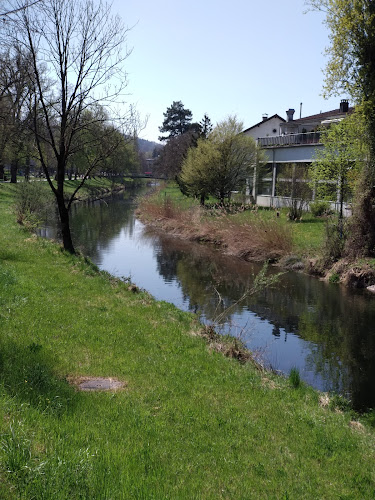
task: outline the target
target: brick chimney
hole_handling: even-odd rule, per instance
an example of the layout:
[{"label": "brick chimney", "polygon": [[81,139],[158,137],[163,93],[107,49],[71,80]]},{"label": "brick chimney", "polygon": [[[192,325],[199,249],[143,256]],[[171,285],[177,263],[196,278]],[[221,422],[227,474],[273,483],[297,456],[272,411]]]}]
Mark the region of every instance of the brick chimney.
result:
[{"label": "brick chimney", "polygon": [[346,99],[342,99],[340,103],[340,112],[345,113],[347,113],[349,108],[349,101]]},{"label": "brick chimney", "polygon": [[262,117],[262,121],[266,121],[268,118],[268,114],[263,114]]},{"label": "brick chimney", "polygon": [[293,121],[293,117],[295,110],[290,108],[288,108],[290,109],[286,111],[287,117],[287,122]]}]

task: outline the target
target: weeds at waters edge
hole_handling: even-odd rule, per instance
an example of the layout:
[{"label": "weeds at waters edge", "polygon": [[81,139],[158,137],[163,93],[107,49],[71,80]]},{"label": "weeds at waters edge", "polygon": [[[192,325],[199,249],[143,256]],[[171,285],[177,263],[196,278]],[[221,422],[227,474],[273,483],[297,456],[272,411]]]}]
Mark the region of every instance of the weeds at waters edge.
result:
[{"label": "weeds at waters edge", "polygon": [[192,202],[188,205],[186,201],[182,204],[166,196],[159,196],[157,193],[141,200],[138,210],[140,217],[149,225],[188,240],[211,243],[221,246],[227,254],[237,256],[245,260],[254,260],[258,261],[277,260],[292,251],[292,230],[290,224],[277,218],[271,219],[263,217],[261,212],[249,211],[251,215],[246,221],[238,220],[233,216],[220,213],[219,217],[212,217],[211,210],[207,212],[196,203]]},{"label": "weeds at waters edge", "polygon": [[301,385],[301,381],[299,369],[295,367],[292,367],[290,371],[289,378],[290,384],[291,382],[292,387],[297,388],[299,388]]},{"label": "weeds at waters edge", "polygon": [[[251,361],[256,368],[263,370],[263,365],[256,361],[252,353],[241,340],[240,337],[235,337],[231,335],[224,335],[216,333],[224,319],[230,314],[233,309],[250,296],[254,295],[260,291],[270,287],[277,283],[282,273],[267,276],[268,263],[266,262],[255,278],[251,287],[246,290],[239,299],[219,313],[212,321],[212,325],[205,325],[198,334],[208,342],[210,350],[222,353],[226,357],[235,359],[241,363],[245,363]],[[222,301],[219,292],[215,288],[219,299],[216,311]]]}]

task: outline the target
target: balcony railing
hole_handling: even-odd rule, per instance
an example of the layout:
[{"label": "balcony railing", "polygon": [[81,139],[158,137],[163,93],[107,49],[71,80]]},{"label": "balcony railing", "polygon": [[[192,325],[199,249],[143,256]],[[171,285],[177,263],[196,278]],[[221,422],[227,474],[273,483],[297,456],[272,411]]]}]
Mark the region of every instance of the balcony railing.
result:
[{"label": "balcony railing", "polygon": [[278,146],[301,145],[306,145],[317,144],[321,143],[321,132],[308,132],[306,133],[291,134],[280,136],[258,138],[258,144],[262,147],[274,147]]}]

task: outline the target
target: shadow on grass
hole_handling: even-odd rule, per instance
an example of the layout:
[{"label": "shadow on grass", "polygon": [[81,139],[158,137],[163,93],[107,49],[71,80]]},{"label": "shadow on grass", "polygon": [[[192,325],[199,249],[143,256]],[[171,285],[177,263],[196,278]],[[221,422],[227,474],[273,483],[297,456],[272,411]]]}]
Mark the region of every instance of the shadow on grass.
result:
[{"label": "shadow on grass", "polygon": [[305,225],[308,224],[325,224],[327,220],[326,218],[311,218],[303,219],[301,220],[296,223]]},{"label": "shadow on grass", "polygon": [[21,258],[16,252],[10,251],[6,249],[1,249],[0,252],[0,261],[13,261],[13,262],[22,260]]},{"label": "shadow on grass", "polygon": [[58,378],[54,372],[51,353],[46,352],[41,344],[32,344],[21,346],[10,340],[0,340],[0,380],[4,386],[5,390],[10,396],[30,405],[42,412],[60,416],[65,413],[74,410],[77,400],[77,395],[74,389],[63,379]]}]

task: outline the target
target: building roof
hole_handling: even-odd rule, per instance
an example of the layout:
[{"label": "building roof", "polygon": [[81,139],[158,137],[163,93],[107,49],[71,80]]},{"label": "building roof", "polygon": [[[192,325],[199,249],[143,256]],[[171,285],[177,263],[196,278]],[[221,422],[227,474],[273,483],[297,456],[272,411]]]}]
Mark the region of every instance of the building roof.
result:
[{"label": "building roof", "polygon": [[338,116],[345,116],[348,114],[352,113],[354,111],[354,107],[349,107],[347,112],[344,112],[339,109],[337,109],[329,111],[308,116],[293,120],[292,123],[302,124],[303,123],[313,121],[322,121],[327,119],[330,118]]},{"label": "building roof", "polygon": [[274,115],[268,118],[263,120],[252,126],[244,130],[243,129],[243,133],[251,130],[274,118],[277,118],[283,122],[286,122],[286,120],[278,115],[279,114],[274,114]]}]

